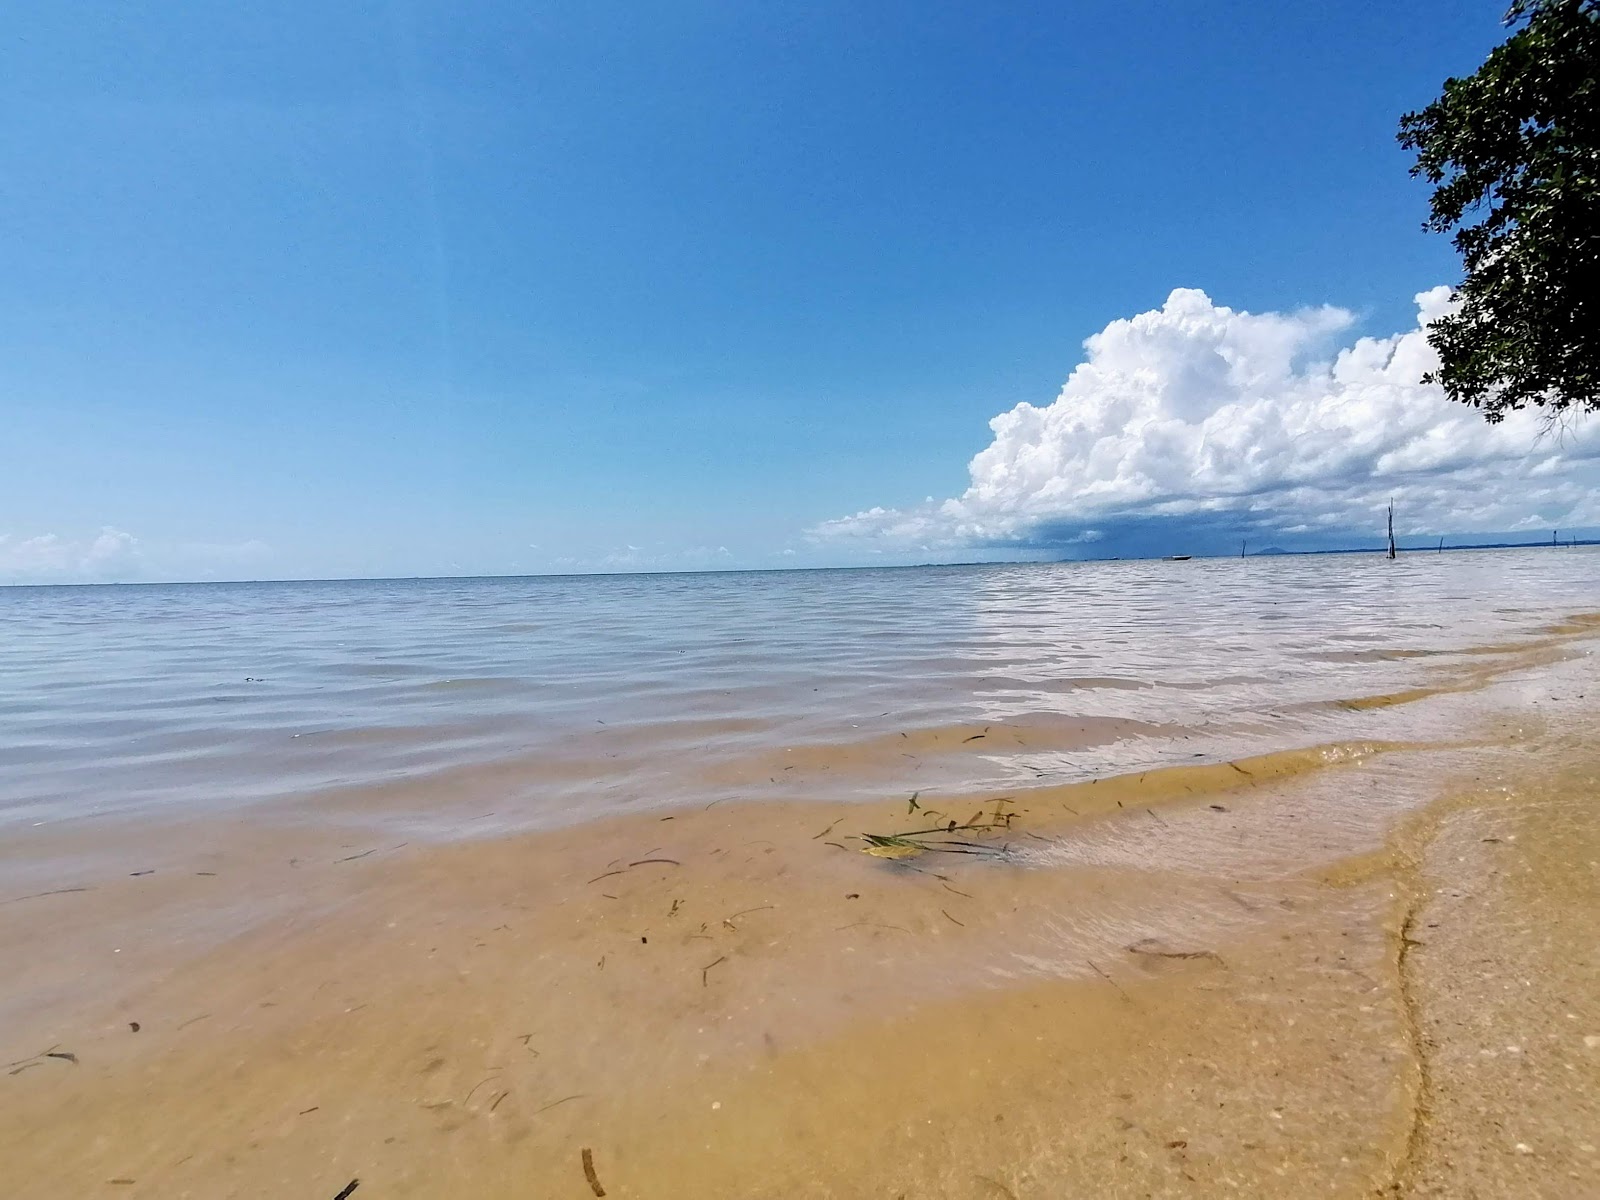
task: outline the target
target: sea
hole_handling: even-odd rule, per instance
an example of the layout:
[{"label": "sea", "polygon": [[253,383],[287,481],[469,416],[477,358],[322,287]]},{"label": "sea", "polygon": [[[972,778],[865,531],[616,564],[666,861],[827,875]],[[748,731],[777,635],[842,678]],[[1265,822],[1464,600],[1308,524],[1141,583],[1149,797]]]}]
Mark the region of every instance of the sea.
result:
[{"label": "sea", "polygon": [[0,588],[0,831],[90,819],[145,823],[220,816],[247,822],[363,821],[412,837],[450,839],[563,826],[630,810],[770,799],[866,800],[1062,782],[1335,740],[1370,728],[1376,706],[1353,701],[1434,685],[1472,649],[1531,640],[1572,613],[1600,608],[1600,550],[1561,548],[1428,554],[1311,556],[731,573]]}]

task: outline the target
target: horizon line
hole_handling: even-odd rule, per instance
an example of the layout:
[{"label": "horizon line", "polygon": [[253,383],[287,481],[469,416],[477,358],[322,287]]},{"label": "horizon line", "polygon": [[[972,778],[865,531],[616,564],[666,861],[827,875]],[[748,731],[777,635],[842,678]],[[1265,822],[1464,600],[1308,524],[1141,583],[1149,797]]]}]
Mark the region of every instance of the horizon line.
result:
[{"label": "horizon line", "polygon": [[[1290,550],[1269,546],[1255,552],[1167,555],[1113,555],[1079,558],[1006,559],[886,564],[851,564],[827,566],[784,566],[741,568],[695,568],[441,575],[320,576],[242,579],[97,580],[0,583],[0,588],[42,588],[210,586],[328,583],[465,581],[496,579],[558,579],[600,577],[643,577],[665,575],[759,574],[872,570],[913,570],[1008,566],[1028,566],[1125,562],[1204,561],[1256,558],[1269,559],[1367,553],[1386,554],[1387,545]],[[1514,549],[1565,549],[1600,545],[1600,538],[1579,538],[1560,541],[1466,543],[1406,546],[1397,544],[1397,553],[1409,554]]]}]

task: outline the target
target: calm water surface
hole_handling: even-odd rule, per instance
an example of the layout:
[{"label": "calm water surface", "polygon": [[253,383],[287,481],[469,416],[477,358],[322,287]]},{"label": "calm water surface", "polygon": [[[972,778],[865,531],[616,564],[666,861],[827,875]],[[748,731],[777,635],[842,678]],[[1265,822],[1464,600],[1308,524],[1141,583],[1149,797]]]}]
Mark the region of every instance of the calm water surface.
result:
[{"label": "calm water surface", "polygon": [[557,824],[638,806],[770,797],[876,798],[895,791],[1000,786],[1243,753],[1351,734],[1363,718],[1328,702],[1423,684],[1469,661],[1462,648],[1527,638],[1569,613],[1600,608],[1600,552],[1567,550],[1406,555],[1393,564],[1378,555],[731,574],[0,589],[0,827],[110,814],[142,817],[229,813],[265,820],[379,815],[397,827],[449,836],[460,829],[461,803],[485,806],[486,830]]}]

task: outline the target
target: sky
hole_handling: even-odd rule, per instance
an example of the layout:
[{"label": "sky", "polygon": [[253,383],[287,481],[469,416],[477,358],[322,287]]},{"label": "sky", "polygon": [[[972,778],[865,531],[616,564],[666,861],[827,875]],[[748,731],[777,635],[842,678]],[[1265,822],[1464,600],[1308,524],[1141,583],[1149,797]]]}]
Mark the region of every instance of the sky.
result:
[{"label": "sky", "polygon": [[0,582],[471,574],[832,565],[1222,551],[1243,541],[1301,548],[1372,539],[1390,495],[1414,536],[1600,526],[1600,437],[1587,425],[1554,439],[1527,421],[1492,429],[1416,382],[1429,359],[1418,316],[1439,312],[1460,272],[1446,239],[1421,232],[1427,192],[1394,140],[1395,122],[1502,39],[1501,3],[1458,0],[1324,4],[707,2],[79,3],[11,8],[0,66]]}]

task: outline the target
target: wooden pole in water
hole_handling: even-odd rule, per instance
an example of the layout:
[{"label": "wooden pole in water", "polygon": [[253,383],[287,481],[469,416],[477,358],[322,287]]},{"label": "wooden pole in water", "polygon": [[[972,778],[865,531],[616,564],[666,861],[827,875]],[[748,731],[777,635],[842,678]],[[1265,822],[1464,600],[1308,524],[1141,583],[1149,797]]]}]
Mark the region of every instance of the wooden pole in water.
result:
[{"label": "wooden pole in water", "polygon": [[1439,553],[1442,553],[1444,539],[1442,536],[1439,541],[1438,550]]},{"label": "wooden pole in water", "polygon": [[1393,528],[1394,504],[1392,498],[1388,506],[1388,544],[1387,557],[1392,560],[1397,557]]},{"label": "wooden pole in water", "polygon": [[1241,558],[1243,558],[1247,555],[1245,554],[1246,549],[1247,541],[1242,539],[1241,544]]}]

